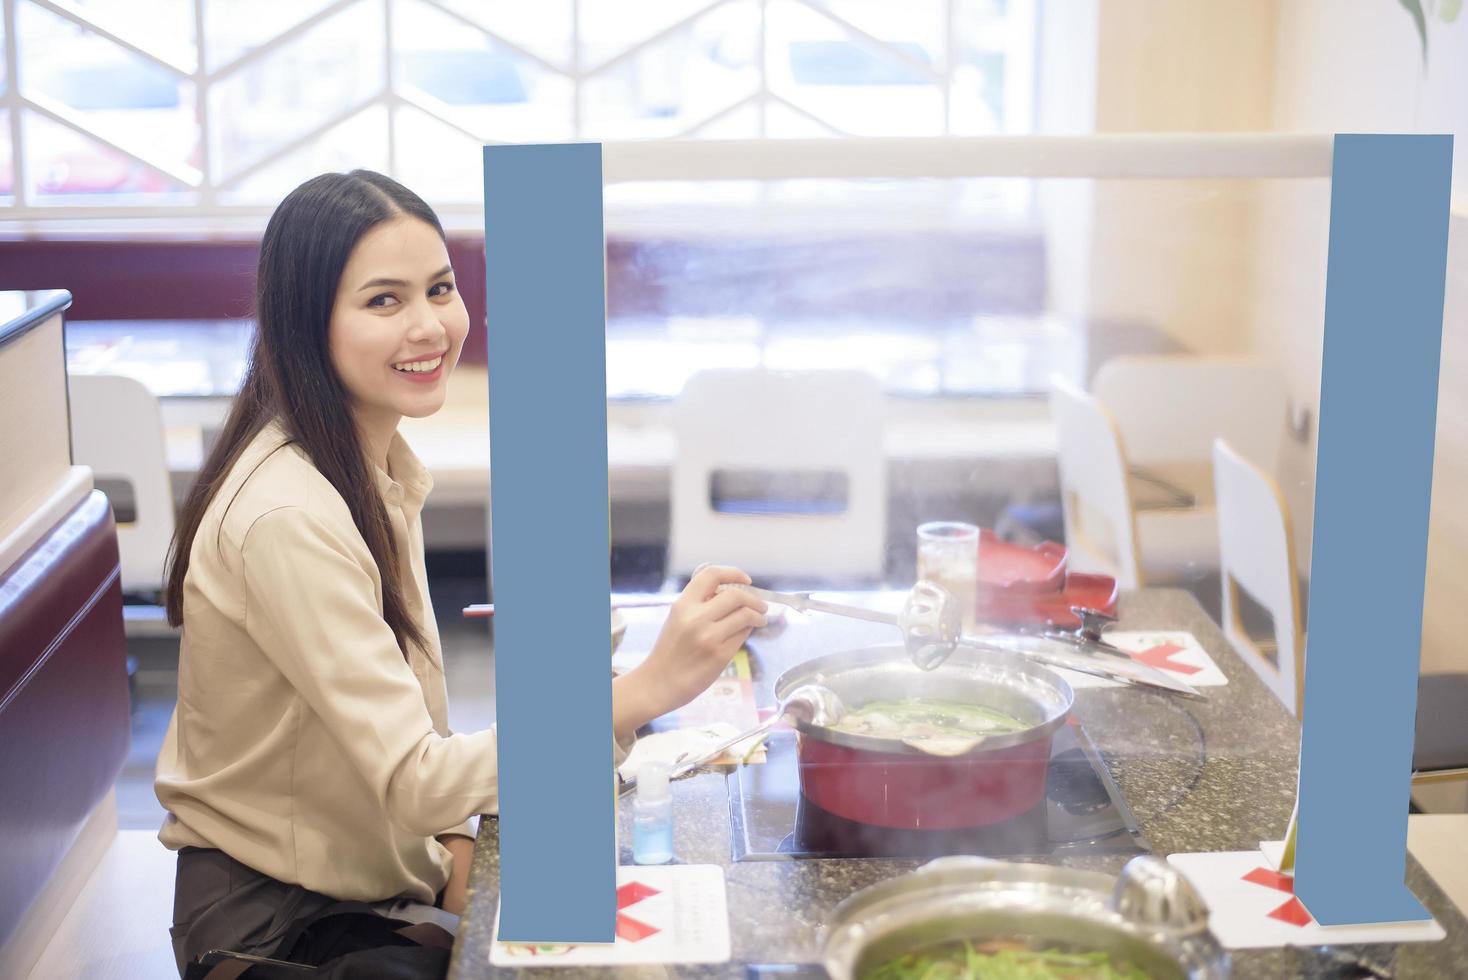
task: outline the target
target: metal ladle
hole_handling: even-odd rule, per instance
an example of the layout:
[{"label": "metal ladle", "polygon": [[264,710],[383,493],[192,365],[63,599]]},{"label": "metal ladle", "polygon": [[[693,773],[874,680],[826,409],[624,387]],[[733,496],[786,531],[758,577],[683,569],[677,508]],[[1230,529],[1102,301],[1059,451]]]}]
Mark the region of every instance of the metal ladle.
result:
[{"label": "metal ladle", "polygon": [[919,582],[910,590],[898,619],[898,624],[903,633],[904,644],[913,663],[925,671],[934,669],[943,663],[962,640],[963,626],[961,609],[948,592],[935,583],[925,580]]},{"label": "metal ladle", "polygon": [[[949,592],[931,581],[920,581],[909,591],[900,614],[824,601],[802,594],[787,594],[736,583],[720,585],[718,590],[741,589],[765,601],[779,603],[802,611],[811,610],[893,626],[901,629],[906,650],[915,665],[924,671],[936,669],[960,646],[1018,655],[1045,665],[1069,669],[1122,682],[1129,685],[1147,687],[1197,700],[1207,700],[1197,689],[1129,656],[1098,656],[1025,646],[1023,635],[1011,639],[1022,641],[1016,644],[991,636],[968,636],[962,632],[962,610]],[[1059,647],[1059,640],[1042,636],[1034,638]]]}]

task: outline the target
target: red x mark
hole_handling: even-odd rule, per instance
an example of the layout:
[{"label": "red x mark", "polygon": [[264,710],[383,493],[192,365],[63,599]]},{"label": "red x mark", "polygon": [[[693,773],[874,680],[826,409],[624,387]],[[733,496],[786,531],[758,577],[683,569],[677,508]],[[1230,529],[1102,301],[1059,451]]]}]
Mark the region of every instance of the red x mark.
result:
[{"label": "red x mark", "polygon": [[617,901],[616,936],[629,942],[637,942],[657,933],[659,929],[623,914],[621,910],[650,897],[657,895],[659,891],[639,882],[631,882],[617,889]]},{"label": "red x mark", "polygon": [[[1243,880],[1294,895],[1293,876],[1261,867],[1252,870],[1243,876]],[[1288,901],[1266,915],[1297,927],[1309,925],[1313,919],[1298,898],[1291,897]]]},{"label": "red x mark", "polygon": [[1185,647],[1180,647],[1173,644],[1162,644],[1137,653],[1129,654],[1133,659],[1159,669],[1166,670],[1185,675],[1190,675],[1200,672],[1203,668],[1173,661],[1173,655],[1184,651]]}]

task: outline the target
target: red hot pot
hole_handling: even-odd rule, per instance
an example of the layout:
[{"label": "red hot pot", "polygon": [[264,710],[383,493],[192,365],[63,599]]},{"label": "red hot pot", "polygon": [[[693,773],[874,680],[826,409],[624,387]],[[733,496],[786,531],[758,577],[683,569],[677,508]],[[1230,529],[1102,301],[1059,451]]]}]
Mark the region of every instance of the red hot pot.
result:
[{"label": "red hot pot", "polygon": [[889,828],[928,830],[971,828],[999,823],[1023,814],[1044,800],[1052,736],[1066,722],[1075,698],[1072,689],[1059,674],[1014,655],[961,648],[933,671],[916,668],[900,645],[851,650],[809,660],[783,673],[776,682],[774,693],[780,701],[801,684],[821,684],[834,692],[850,712],[873,700],[925,698],[967,702],[1001,711],[1025,724],[1022,730],[983,737],[971,750],[955,756],[935,756],[897,739],[855,734],[803,722],[797,723],[799,781],[804,798],[827,812],[852,821]]}]

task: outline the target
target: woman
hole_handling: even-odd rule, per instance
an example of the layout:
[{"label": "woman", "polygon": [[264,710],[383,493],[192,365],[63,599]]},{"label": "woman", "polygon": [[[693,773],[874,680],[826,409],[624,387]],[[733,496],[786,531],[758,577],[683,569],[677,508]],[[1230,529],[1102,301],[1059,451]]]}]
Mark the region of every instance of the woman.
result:
[{"label": "woman", "polygon": [[[432,481],[396,430],[401,417],[428,417],[440,408],[469,327],[437,217],[419,197],[382,174],[358,171],[314,177],[286,197],[269,221],[262,244],[256,293],[258,328],[247,375],[226,424],[185,503],[171,553],[166,596],[170,623],[182,626],[178,703],[158,761],[156,792],[168,814],[159,839],[179,853],[173,934],[179,968],[215,947],[270,955],[292,923],[341,901],[364,902],[386,916],[453,926],[463,905],[475,814],[497,812],[496,733],[449,734],[439,639],[425,581],[420,511]],[[689,701],[709,685],[764,616],[765,605],[739,590],[717,591],[719,583],[750,581],[738,569],[701,569],[678,599],[646,663],[613,682],[614,760],[621,760],[640,725]]]}]

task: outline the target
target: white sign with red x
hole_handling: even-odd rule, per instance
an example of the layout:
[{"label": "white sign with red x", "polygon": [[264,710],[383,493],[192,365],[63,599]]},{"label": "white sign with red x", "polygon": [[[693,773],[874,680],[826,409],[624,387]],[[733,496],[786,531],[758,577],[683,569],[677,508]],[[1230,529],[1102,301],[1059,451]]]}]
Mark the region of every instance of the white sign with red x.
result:
[{"label": "white sign with red x", "polygon": [[1209,910],[1211,930],[1223,946],[1230,949],[1398,942],[1433,941],[1443,938],[1446,932],[1434,921],[1322,927],[1294,894],[1294,876],[1276,870],[1276,865],[1264,851],[1258,851],[1173,854],[1167,858],[1198,890]]},{"label": "white sign with red x", "polygon": [[499,966],[580,966],[604,964],[715,963],[729,961],[731,949],[723,868],[703,865],[674,865],[649,867],[621,866],[617,869],[617,910],[614,942],[594,944],[538,944],[496,941],[491,945],[490,963]]}]

